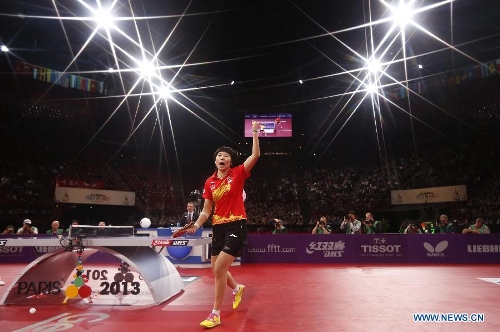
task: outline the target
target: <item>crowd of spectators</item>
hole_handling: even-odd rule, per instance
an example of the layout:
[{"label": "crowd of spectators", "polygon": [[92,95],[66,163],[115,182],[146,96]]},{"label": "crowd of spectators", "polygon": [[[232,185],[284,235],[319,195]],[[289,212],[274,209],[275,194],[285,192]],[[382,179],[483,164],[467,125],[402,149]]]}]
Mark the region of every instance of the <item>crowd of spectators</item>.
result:
[{"label": "crowd of spectators", "polygon": [[177,205],[174,201],[172,186],[170,180],[164,170],[160,170],[158,163],[148,160],[139,160],[137,157],[121,158],[119,162],[113,163],[114,169],[120,176],[135,192],[137,198],[144,202],[155,217],[169,215],[178,212]]},{"label": "crowd of spectators", "polygon": [[477,123],[482,126],[490,127],[491,126],[496,127],[500,122],[500,101],[492,101],[485,104],[479,105],[476,107],[469,107],[464,109],[465,116],[469,119],[473,120]]},{"label": "crowd of spectators", "polygon": [[34,179],[27,168],[23,164],[18,162],[22,158],[22,153],[14,147],[8,147],[1,150],[0,171],[0,217],[3,216],[14,218],[21,218],[25,215],[36,213],[42,213],[47,212],[40,203],[41,196],[38,190]]},{"label": "crowd of spectators", "polygon": [[73,121],[77,118],[74,110],[61,110],[63,109],[42,105],[38,105],[30,103],[25,102],[21,102],[18,106],[16,105],[21,113],[23,117],[36,120],[45,119],[55,119],[65,121]]},{"label": "crowd of spectators", "polygon": [[[348,165],[305,170],[302,178],[297,178],[298,172],[293,173],[295,193],[301,185],[305,186],[307,202],[311,208],[310,220],[303,220],[300,208],[293,218],[281,212],[295,211],[295,207],[300,200],[296,196],[293,200],[280,201],[281,205],[273,204],[280,199],[275,195],[277,186],[269,187],[269,181],[257,178],[254,183],[264,182],[264,186],[257,188],[254,194],[252,185],[247,186],[249,200],[246,204],[250,222],[258,225],[258,231],[272,231],[271,219],[276,218],[282,219],[288,230],[308,232],[316,223],[320,216],[326,216],[332,226],[333,232],[339,232],[339,226],[348,210],[353,210],[362,215],[366,212],[375,212],[381,218],[391,206],[390,195],[391,190],[460,185],[466,184],[468,197],[461,201],[438,204],[433,208],[425,207],[421,213],[421,217],[430,221],[435,221],[441,210],[450,211],[454,222],[468,226],[468,220],[480,217],[485,218],[485,223],[495,232],[500,231],[500,170],[496,166],[500,161],[500,152],[497,146],[485,143],[483,139],[479,138],[468,143],[454,148],[444,147],[435,147],[427,148],[423,156],[411,155],[387,162],[385,167],[374,165],[369,167]],[[393,230],[397,229],[402,220],[393,220]],[[265,178],[280,178],[279,175]],[[287,170],[282,174],[292,174]]]},{"label": "crowd of spectators", "polygon": [[266,173],[257,171],[247,180],[245,189],[246,197],[245,204],[247,211],[249,229],[256,232],[266,232],[273,223],[269,221],[275,218],[285,220],[290,229],[301,228],[303,225],[303,220],[298,202],[297,187],[297,175],[291,171],[286,174],[283,172]]},{"label": "crowd of spectators", "polygon": [[[390,207],[390,190],[408,189],[416,187],[415,178],[422,178],[422,186],[434,186],[467,184],[468,196],[467,201],[440,206],[450,211],[451,219],[461,223],[465,220],[481,216],[493,232],[497,231],[500,218],[500,171],[492,166],[499,160],[494,153],[488,161],[480,150],[481,142],[472,145],[464,146],[459,149],[428,149],[426,158],[406,157],[390,162],[388,170],[378,165],[372,167],[351,165],[295,171],[277,169],[264,172],[256,171],[248,181],[245,189],[249,228],[251,232],[265,233],[272,232],[274,218],[282,220],[288,231],[308,233],[316,224],[320,216],[325,216],[332,228],[332,232],[341,232],[340,227],[347,210],[357,211],[361,215],[370,210],[377,215]],[[3,217],[38,219],[29,212],[35,207],[38,214],[42,211],[40,193],[36,188],[43,187],[61,177],[76,178],[86,180],[101,180],[113,190],[133,190],[153,211],[150,215],[153,227],[166,227],[175,225],[183,210],[168,201],[174,201],[170,182],[164,177],[160,176],[150,162],[141,171],[134,162],[125,162],[104,167],[105,150],[91,151],[92,161],[86,160],[85,153],[80,162],[71,164],[55,163],[58,158],[52,158],[49,163],[29,170],[24,168],[22,158],[11,149],[3,148],[2,153],[7,157],[0,165],[1,181],[0,198]],[[46,158],[49,150],[40,149],[29,156],[40,163]],[[46,216],[37,216],[50,222],[50,206],[45,206]],[[310,207],[310,215],[304,215],[304,206]],[[53,187],[47,193],[52,194]],[[302,197],[301,190],[305,193]]]},{"label": "crowd of spectators", "polygon": [[[419,154],[413,153],[372,165],[340,164],[303,169],[293,169],[289,166],[270,161],[270,167],[255,170],[246,184],[245,191],[249,230],[261,233],[272,232],[275,218],[281,220],[289,232],[300,232],[309,233],[321,216],[325,216],[332,228],[332,232],[340,232],[340,226],[348,210],[353,210],[362,215],[369,211],[380,217],[391,206],[390,197],[391,190],[458,185],[467,184],[467,197],[465,201],[441,205],[430,213],[422,213],[424,219],[435,219],[442,209],[446,210],[454,222],[464,224],[481,216],[493,232],[500,231],[500,172],[498,166],[500,155],[498,144],[492,144],[485,136],[477,135],[460,145],[438,144],[421,149]],[[2,141],[0,168],[1,183],[0,190],[0,219],[11,222],[20,222],[27,218],[49,225],[56,213],[53,198],[56,180],[81,180],[85,182],[98,181],[105,184],[105,189],[134,191],[142,213],[150,217],[153,227],[167,227],[175,224],[183,210],[178,198],[174,198],[172,186],[167,173],[159,170],[158,162],[153,159],[140,159],[128,153],[125,158],[115,154],[118,147],[110,147],[97,140],[82,150],[82,142],[88,142],[88,137],[79,134],[74,116],[50,107],[41,106],[33,107],[25,102],[16,106],[24,118],[23,128],[25,132],[13,135],[13,139]],[[467,115],[479,123],[498,123],[499,103],[492,103],[482,107],[477,111]],[[49,120],[68,125],[58,131],[58,135],[48,136],[42,128]],[[4,115],[12,111],[14,106],[1,104]],[[70,141],[67,137],[80,137],[78,141]],[[401,220],[391,220],[394,225],[399,224]],[[293,153],[294,147],[288,152]]]}]

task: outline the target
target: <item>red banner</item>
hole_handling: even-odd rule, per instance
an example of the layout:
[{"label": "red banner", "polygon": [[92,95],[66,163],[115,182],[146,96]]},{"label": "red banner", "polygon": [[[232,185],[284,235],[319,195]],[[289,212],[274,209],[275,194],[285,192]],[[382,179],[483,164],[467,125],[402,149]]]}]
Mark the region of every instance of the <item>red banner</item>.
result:
[{"label": "red banner", "polygon": [[105,182],[103,181],[87,181],[79,179],[72,179],[64,178],[66,179],[57,178],[56,181],[56,187],[66,187],[83,188],[104,189],[105,189]]}]

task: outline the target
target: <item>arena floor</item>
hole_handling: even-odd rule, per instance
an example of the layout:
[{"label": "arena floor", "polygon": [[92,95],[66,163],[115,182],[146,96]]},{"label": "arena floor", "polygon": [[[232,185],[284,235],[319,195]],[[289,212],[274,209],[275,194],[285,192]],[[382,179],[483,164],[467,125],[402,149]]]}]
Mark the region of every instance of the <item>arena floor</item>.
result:
[{"label": "arena floor", "polygon": [[[222,323],[215,331],[243,331],[248,332],[291,331],[419,331],[500,331],[500,265],[350,265],[244,264],[230,269],[236,279],[247,286],[242,303],[237,310],[232,310],[230,290],[227,291],[221,314]],[[203,331],[199,324],[208,314],[212,308],[214,287],[210,269],[179,269],[181,276],[200,276],[186,286],[183,292],[167,302],[153,306],[97,306],[75,300],[66,305],[39,306],[34,314],[29,313],[29,306],[0,306],[0,331],[124,331]],[[482,314],[478,317],[481,322],[415,322],[413,316],[417,313]],[[19,264],[1,264],[0,274],[6,285],[0,287],[0,297],[7,290],[8,286],[25,265]]]}]

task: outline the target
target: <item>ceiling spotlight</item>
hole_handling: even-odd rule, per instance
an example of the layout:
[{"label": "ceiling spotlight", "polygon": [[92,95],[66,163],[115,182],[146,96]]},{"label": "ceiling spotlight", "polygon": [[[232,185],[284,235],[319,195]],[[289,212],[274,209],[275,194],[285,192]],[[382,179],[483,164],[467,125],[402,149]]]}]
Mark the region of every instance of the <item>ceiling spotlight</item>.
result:
[{"label": "ceiling spotlight", "polygon": [[373,59],[366,62],[366,66],[369,72],[372,73],[376,73],[380,71],[381,69],[381,65],[379,61],[375,59]]},{"label": "ceiling spotlight", "polygon": [[366,86],[367,88],[367,92],[371,94],[376,94],[378,89],[376,84],[372,83],[371,83]]},{"label": "ceiling spotlight", "polygon": [[301,80],[298,81],[300,82],[298,83],[303,84],[303,81]]},{"label": "ceiling spotlight", "polygon": [[114,72],[114,67],[113,69],[112,67],[108,69],[109,74],[110,73]]},{"label": "ceiling spotlight", "polygon": [[170,98],[171,98],[171,92],[172,92],[168,85],[166,86],[164,86],[159,89],[158,93],[162,99],[167,100]]},{"label": "ceiling spotlight", "polygon": [[411,8],[411,4],[405,4],[402,0],[398,8],[393,8],[393,20],[402,28],[403,28],[412,20],[412,16],[414,13]]},{"label": "ceiling spotlight", "polygon": [[420,64],[418,64],[418,68],[421,69],[424,67]]},{"label": "ceiling spotlight", "polygon": [[7,46],[3,45],[0,47],[0,50],[3,52],[8,52],[9,50]]},{"label": "ceiling spotlight", "polygon": [[231,85],[232,85],[236,82],[233,81],[235,80],[231,81]]},{"label": "ceiling spotlight", "polygon": [[103,10],[96,12],[95,16],[95,20],[98,24],[99,27],[108,28],[110,28],[114,26],[114,19],[111,14],[109,9],[107,10]]},{"label": "ceiling spotlight", "polygon": [[155,72],[155,66],[151,63],[147,61],[143,61],[145,62],[140,63],[140,68],[139,68],[141,75],[145,78],[150,78]]}]

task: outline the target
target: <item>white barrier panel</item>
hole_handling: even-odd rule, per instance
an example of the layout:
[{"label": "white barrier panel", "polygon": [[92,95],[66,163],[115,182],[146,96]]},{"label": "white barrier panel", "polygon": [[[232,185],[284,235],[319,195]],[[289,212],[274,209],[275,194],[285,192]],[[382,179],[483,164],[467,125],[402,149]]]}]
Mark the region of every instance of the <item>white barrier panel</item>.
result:
[{"label": "white barrier panel", "polygon": [[458,185],[456,186],[451,186],[437,187],[402,190],[397,190],[391,191],[391,205],[410,204],[435,203],[443,202],[466,201],[467,199],[467,194],[466,185]]},{"label": "white barrier panel", "polygon": [[88,189],[65,187],[55,187],[55,203],[93,204],[104,205],[135,206],[135,192],[94,189]]}]

